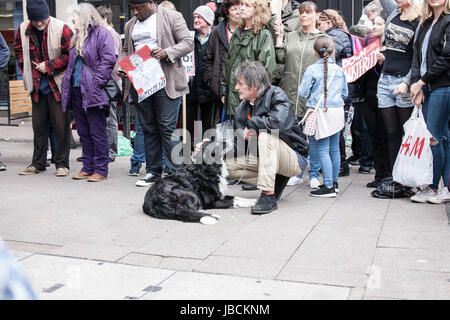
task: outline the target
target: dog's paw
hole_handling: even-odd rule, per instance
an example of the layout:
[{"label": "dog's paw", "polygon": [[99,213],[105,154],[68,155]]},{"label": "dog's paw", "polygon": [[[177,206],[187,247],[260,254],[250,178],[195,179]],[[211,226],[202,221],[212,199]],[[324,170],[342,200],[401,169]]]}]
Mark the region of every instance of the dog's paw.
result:
[{"label": "dog's paw", "polygon": [[244,198],[236,197],[234,198],[233,207],[236,208],[246,208],[251,207],[255,205],[257,201],[257,199],[250,199]]},{"label": "dog's paw", "polygon": [[217,223],[220,218],[220,216],[216,215],[208,215],[210,216],[205,216],[200,219],[200,223],[207,225],[213,225]]}]

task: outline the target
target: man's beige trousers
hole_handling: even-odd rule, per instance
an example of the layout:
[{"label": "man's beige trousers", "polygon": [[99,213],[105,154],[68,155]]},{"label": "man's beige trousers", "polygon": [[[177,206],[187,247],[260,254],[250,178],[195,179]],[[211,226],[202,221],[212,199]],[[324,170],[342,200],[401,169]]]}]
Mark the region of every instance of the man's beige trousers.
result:
[{"label": "man's beige trousers", "polygon": [[257,185],[260,190],[265,191],[274,191],[276,173],[288,177],[296,176],[302,172],[298,160],[296,152],[277,136],[264,132],[260,132],[258,139],[258,144],[259,158],[251,154],[251,155],[234,158],[226,162],[227,169],[229,173],[228,178],[232,178],[238,180]]}]

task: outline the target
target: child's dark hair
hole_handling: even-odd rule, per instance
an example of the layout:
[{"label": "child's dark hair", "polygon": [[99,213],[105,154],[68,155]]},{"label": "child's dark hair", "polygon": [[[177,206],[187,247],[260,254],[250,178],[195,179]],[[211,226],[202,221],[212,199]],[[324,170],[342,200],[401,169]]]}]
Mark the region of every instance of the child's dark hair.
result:
[{"label": "child's dark hair", "polygon": [[328,58],[330,58],[335,48],[333,39],[326,35],[325,36],[321,36],[316,39],[314,45],[314,49],[323,60],[324,68],[324,106],[326,107],[327,96],[328,66]]}]

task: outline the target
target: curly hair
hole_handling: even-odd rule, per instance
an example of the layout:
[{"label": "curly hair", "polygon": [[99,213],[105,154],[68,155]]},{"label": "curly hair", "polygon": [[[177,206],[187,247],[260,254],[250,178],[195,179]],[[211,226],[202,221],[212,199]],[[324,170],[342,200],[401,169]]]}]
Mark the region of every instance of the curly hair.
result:
[{"label": "curly hair", "polygon": [[99,13],[92,4],[86,3],[80,3],[73,12],[76,18],[75,21],[74,32],[71,39],[71,48],[76,46],[76,53],[82,57],[84,53],[84,43],[89,33],[88,29],[90,24],[96,24],[106,29],[109,28]]},{"label": "curly hair", "polygon": [[229,11],[231,7],[237,5],[239,6],[240,2],[240,0],[224,0],[221,6],[221,13],[222,17],[226,19],[228,17]]},{"label": "curly hair", "polygon": [[[271,17],[271,13],[268,1],[266,0],[240,0],[240,5],[245,1],[253,4],[254,9],[253,22],[251,30],[255,34],[257,34],[268,25]],[[243,19],[240,26],[243,29],[245,26],[245,22]]]},{"label": "curly hair", "polygon": [[348,29],[344,20],[340,14],[336,10],[330,9],[324,9],[326,10],[322,10],[319,14],[319,21],[331,21],[333,25],[334,26],[347,32],[348,32]]}]

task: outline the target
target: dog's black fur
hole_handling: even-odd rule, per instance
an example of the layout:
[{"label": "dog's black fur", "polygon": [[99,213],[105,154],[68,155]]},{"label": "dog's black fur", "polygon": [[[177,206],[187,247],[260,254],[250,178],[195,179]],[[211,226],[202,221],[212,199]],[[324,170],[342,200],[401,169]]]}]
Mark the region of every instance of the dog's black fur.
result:
[{"label": "dog's black fur", "polygon": [[[212,215],[198,211],[200,210],[218,208],[232,208],[234,205],[234,196],[225,196],[220,189],[221,179],[223,172],[222,164],[207,164],[203,163],[198,165],[194,164],[188,165],[171,175],[158,180],[150,187],[145,196],[143,207],[143,211],[154,218],[179,220],[185,222],[199,222],[205,216],[213,217]],[[225,177],[222,177],[222,185],[225,181]]]}]

